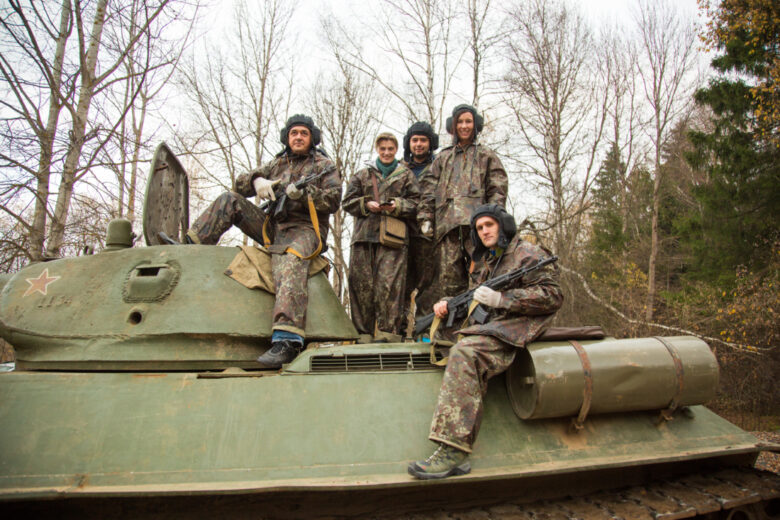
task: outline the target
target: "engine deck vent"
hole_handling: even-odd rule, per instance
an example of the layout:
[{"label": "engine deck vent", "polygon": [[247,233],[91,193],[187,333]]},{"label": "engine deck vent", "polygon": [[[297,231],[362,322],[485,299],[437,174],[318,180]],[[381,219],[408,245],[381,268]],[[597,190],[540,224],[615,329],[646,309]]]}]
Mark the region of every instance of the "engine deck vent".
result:
[{"label": "engine deck vent", "polygon": [[[431,364],[429,354],[425,353],[388,353],[378,354],[349,354],[334,356],[315,355],[310,358],[310,372],[361,372],[384,371],[413,371],[438,369],[435,365]],[[437,354],[437,361],[441,357]]]}]

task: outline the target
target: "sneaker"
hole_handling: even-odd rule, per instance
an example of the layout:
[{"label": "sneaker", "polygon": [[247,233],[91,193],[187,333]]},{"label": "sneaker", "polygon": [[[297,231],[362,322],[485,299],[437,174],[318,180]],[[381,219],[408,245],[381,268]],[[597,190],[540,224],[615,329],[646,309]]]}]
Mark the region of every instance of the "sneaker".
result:
[{"label": "sneaker", "polygon": [[273,347],[257,358],[257,361],[269,368],[281,368],[282,365],[290,362],[296,358],[298,354],[302,351],[303,345],[297,342],[286,340],[282,340],[271,343]]},{"label": "sneaker", "polygon": [[471,468],[468,459],[468,453],[445,444],[440,444],[432,455],[425,460],[413,462],[408,465],[408,473],[416,478],[425,480],[443,478],[450,476],[464,475],[470,472]]}]

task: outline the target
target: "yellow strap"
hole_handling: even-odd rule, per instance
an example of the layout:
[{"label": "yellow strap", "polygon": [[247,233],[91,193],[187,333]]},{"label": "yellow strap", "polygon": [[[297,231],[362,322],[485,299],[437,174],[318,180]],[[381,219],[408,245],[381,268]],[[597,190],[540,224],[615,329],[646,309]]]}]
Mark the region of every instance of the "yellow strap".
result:
[{"label": "yellow strap", "polygon": [[[446,366],[448,358],[447,356],[437,362],[435,355],[435,347],[436,343],[434,338],[441,321],[440,317],[434,316],[429,333],[430,343],[430,363],[437,366]],[[465,326],[468,319],[473,311],[479,304],[476,300],[472,300],[469,306],[467,315],[462,325]],[[458,335],[458,340],[461,340],[462,335]]]},{"label": "yellow strap", "polygon": [[449,357],[444,357],[440,360],[436,360],[435,352],[436,342],[434,339],[435,338],[435,334],[441,321],[439,317],[435,316],[432,322],[431,327],[429,334],[430,344],[430,364],[437,366],[446,366]]},{"label": "yellow strap", "polygon": [[[311,195],[307,195],[309,213],[314,228],[315,234],[318,240],[318,244],[314,251],[309,255],[304,257],[303,255],[291,247],[285,248],[285,253],[290,253],[304,260],[310,260],[319,254],[322,249],[322,242],[319,227],[318,217]],[[267,231],[270,221],[270,215],[266,215],[262,230],[264,245],[266,248],[270,247],[270,239]]]}]

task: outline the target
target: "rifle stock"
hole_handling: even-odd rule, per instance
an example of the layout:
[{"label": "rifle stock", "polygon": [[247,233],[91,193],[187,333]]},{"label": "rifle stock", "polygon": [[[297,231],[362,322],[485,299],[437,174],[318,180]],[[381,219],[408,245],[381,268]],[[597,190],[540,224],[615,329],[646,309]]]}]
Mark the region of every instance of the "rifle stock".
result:
[{"label": "rifle stock", "polygon": [[[495,290],[500,290],[506,287],[511,283],[522,278],[530,273],[557,261],[558,256],[552,256],[542,260],[531,266],[517,269],[488,280],[481,284]],[[464,319],[473,296],[476,287],[449,299],[447,303],[448,311],[446,326],[451,327],[456,319]],[[414,335],[418,336],[430,327],[435,317],[434,312],[421,317],[415,321]],[[472,315],[477,323],[485,323],[489,316],[489,312],[479,305],[472,311]]]}]

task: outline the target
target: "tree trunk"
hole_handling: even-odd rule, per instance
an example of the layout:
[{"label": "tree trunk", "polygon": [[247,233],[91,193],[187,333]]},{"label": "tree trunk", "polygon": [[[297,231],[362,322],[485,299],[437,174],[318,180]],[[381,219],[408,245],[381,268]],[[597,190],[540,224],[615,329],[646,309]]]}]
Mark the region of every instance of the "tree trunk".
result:
[{"label": "tree trunk", "polygon": [[62,72],[65,52],[68,36],[68,29],[72,15],[70,0],[63,0],[58,37],[51,73],[49,112],[46,126],[39,135],[40,145],[40,154],[38,168],[36,175],[37,184],[36,189],[36,198],[32,224],[30,231],[30,241],[29,254],[32,261],[39,261],[43,255],[46,234],[47,208],[50,190],[51,163],[53,156],[53,148],[57,126],[62,105],[60,101],[60,91],[62,83]]},{"label": "tree trunk", "polygon": [[[51,255],[59,256],[64,240],[64,232],[73,192],[79,160],[86,137],[86,126],[89,109],[94,94],[95,74],[98,52],[100,47],[108,0],[98,0],[87,52],[81,59],[82,67],[81,71],[82,77],[77,108],[70,134],[70,146],[66,155],[59,191],[51,228],[51,235],[48,249]],[[81,36],[83,29],[80,18],[77,12],[77,28]]]}]

